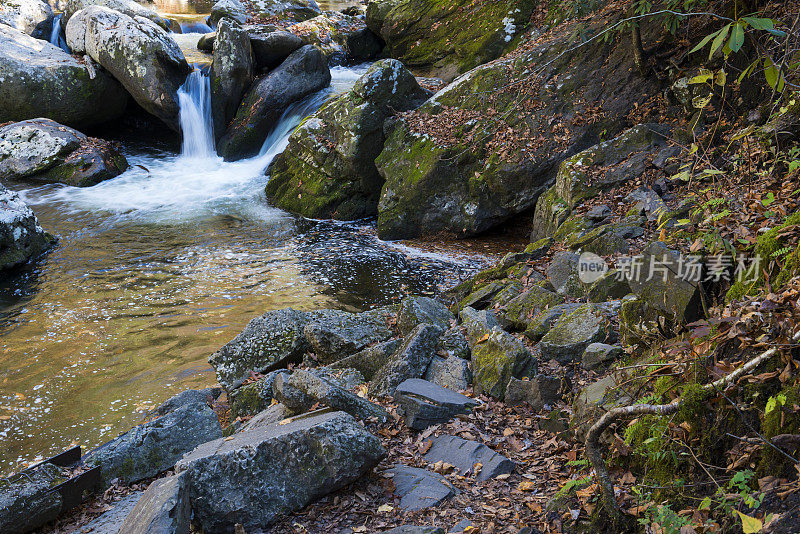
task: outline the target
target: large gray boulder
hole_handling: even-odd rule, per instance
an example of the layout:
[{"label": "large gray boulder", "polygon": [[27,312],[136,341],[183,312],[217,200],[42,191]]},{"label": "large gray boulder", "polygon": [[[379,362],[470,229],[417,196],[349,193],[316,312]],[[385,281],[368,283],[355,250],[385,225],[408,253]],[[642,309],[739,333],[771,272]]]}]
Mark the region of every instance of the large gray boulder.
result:
[{"label": "large gray boulder", "polygon": [[50,463],[44,463],[27,471],[25,475],[13,477],[11,482],[2,481],[3,489],[0,493],[0,532],[11,534],[23,534],[31,531],[54,519],[59,515],[63,502],[59,491],[51,491],[55,485],[53,481],[65,476],[62,469]]},{"label": "large gray boulder", "polygon": [[248,532],[266,528],[281,515],[300,509],[317,499],[354,481],[375,466],[386,455],[379,439],[369,433],[351,416],[342,412],[331,412],[296,418],[290,422],[241,432],[228,439],[221,439],[201,445],[177,463],[176,472],[186,472],[187,492],[192,504],[194,519],[206,532],[232,532],[234,524],[239,523]]},{"label": "large gray boulder", "polygon": [[336,11],[329,11],[310,19],[291,26],[287,29],[300,37],[305,43],[319,47],[332,62],[362,62],[376,57],[381,51],[383,47],[378,37],[367,28],[366,24],[361,18],[349,15]]},{"label": "large gray boulder", "polygon": [[261,317],[251,320],[241,333],[211,356],[209,361],[215,369],[219,383],[229,391],[238,387],[249,377],[251,372],[268,372],[291,363],[299,363],[308,348],[303,329],[309,321],[308,314],[290,309],[270,311]]},{"label": "large gray boulder", "polygon": [[79,127],[103,123],[122,116],[129,98],[123,87],[106,72],[102,70],[91,71],[86,65],[57,47],[45,41],[34,38],[5,24],[0,24],[0,123],[46,117],[65,125]]},{"label": "large gray boulder", "polygon": [[375,396],[392,395],[399,384],[408,379],[419,378],[424,374],[436,352],[439,338],[442,333],[441,329],[432,325],[424,324],[418,326],[404,338],[402,345],[398,348],[392,359],[376,373],[370,386],[370,393]]},{"label": "large gray boulder", "polygon": [[119,527],[119,534],[189,534],[190,530],[191,509],[189,499],[185,496],[184,485],[184,475],[175,475],[156,480],[150,485],[124,520]]},{"label": "large gray boulder", "polygon": [[388,326],[388,321],[393,317],[394,313],[385,308],[380,308],[361,313],[352,313],[335,310],[327,310],[310,313],[311,321],[305,326],[304,331],[306,338],[318,361],[323,364],[330,364],[352,355],[370,345],[384,341],[393,335]]},{"label": "large gray boulder", "polygon": [[586,304],[581,306],[569,314],[561,317],[556,324],[541,340],[539,347],[543,360],[555,359],[558,363],[565,364],[580,361],[584,352],[589,345],[603,340],[605,336],[605,321],[603,317],[602,310],[598,305]]},{"label": "large gray boulder", "polygon": [[74,14],[83,9],[90,6],[102,6],[126,15],[133,18],[140,17],[147,19],[168,31],[168,23],[154,11],[133,0],[66,0],[63,10],[62,27],[66,27],[67,23]]},{"label": "large gray boulder", "polygon": [[58,182],[81,187],[90,186],[119,175],[128,168],[127,161],[117,144],[89,137],[73,129],[69,128],[49,119],[34,119],[10,124],[0,127],[0,179],[19,180],[31,179]]},{"label": "large gray boulder", "polygon": [[102,6],[88,6],[71,17],[66,27],[67,42],[74,53],[85,53],[106,69],[119,81],[142,108],[160,119],[173,129],[178,130],[179,105],[177,98],[177,89],[183,84],[190,69],[179,46],[164,29],[148,19],[139,16],[135,18]]},{"label": "large gray boulder", "polygon": [[378,200],[383,182],[373,162],[382,149],[384,141],[383,124],[392,113],[410,109],[422,103],[428,94],[419,86],[414,76],[396,60],[383,60],[375,63],[356,83],[350,92],[328,102],[292,133],[287,149],[277,156],[270,168],[270,179],[266,188],[267,197],[275,206],[312,218],[333,218],[343,220],[353,220],[376,214]]},{"label": "large gray boulder", "polygon": [[0,0],[0,24],[4,24],[30,35],[35,30],[37,25],[53,17],[53,11],[50,5],[46,2],[42,0]]},{"label": "large gray boulder", "polygon": [[208,405],[192,404],[180,408],[156,419],[135,427],[127,432],[91,451],[84,458],[84,463],[90,466],[100,466],[103,483],[108,484],[117,477],[124,483],[133,483],[156,475],[171,468],[183,455],[201,444],[221,437],[222,433],[216,413]]},{"label": "large gray boulder", "polygon": [[237,159],[256,154],[288,106],[327,86],[331,79],[330,71],[324,56],[318,49],[310,45],[306,45],[292,53],[280,66],[255,82],[246,95],[235,117],[227,131],[218,144],[218,151],[226,160]]},{"label": "large gray boulder", "polygon": [[404,298],[401,302],[397,317],[397,325],[402,335],[406,335],[420,324],[431,324],[446,332],[451,326],[451,322],[455,321],[455,317],[445,305],[439,301],[429,297],[412,297]]},{"label": "large gray boulder", "polygon": [[223,135],[229,123],[235,115],[241,101],[242,96],[252,82],[254,69],[252,48],[248,34],[237,22],[229,19],[223,19],[218,25],[213,47],[213,58],[210,75],[212,115],[216,140]]},{"label": "large gray boulder", "polygon": [[39,224],[38,220],[30,208],[22,201],[17,193],[9,190],[0,185],[0,272],[17,266],[40,255],[55,243],[55,238],[46,232]]},{"label": "large gray boulder", "polygon": [[270,29],[266,30],[259,26],[246,26],[249,36],[254,58],[254,62],[256,70],[269,69],[273,69],[277,67],[292,53],[304,45],[304,41],[296,35],[287,31],[274,30]]}]

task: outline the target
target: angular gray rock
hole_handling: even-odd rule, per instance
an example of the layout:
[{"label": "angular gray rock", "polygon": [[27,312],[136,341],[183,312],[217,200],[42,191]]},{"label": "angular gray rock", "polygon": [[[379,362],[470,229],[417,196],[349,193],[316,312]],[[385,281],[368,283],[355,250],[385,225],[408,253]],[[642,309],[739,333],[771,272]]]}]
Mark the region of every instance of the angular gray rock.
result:
[{"label": "angular gray rock", "polygon": [[544,336],[539,344],[539,348],[543,360],[555,359],[559,363],[564,364],[579,361],[587,347],[592,343],[602,341],[605,336],[604,320],[601,308],[597,305],[586,304],[581,306],[569,314],[560,318],[555,326]]},{"label": "angular gray rock", "polygon": [[577,277],[579,260],[580,256],[576,253],[567,251],[563,251],[555,254],[552,259],[547,268],[547,275],[556,292],[563,295],[574,295],[576,290],[580,291],[579,282]]},{"label": "angular gray rock", "polygon": [[152,411],[152,415],[161,416],[174,411],[182,407],[192,405],[208,405],[219,397],[222,392],[222,388],[216,387],[210,387],[199,390],[190,389],[179,393],[169,399]]},{"label": "angular gray rock", "polygon": [[423,430],[432,425],[447,422],[460,413],[468,413],[479,402],[466,396],[428,381],[420,379],[409,379],[398,385],[394,393],[394,399],[403,413],[407,425],[411,428],[417,430]]},{"label": "angular gray rock", "polygon": [[257,26],[247,27],[254,58],[255,67],[257,70],[268,69],[273,69],[277,67],[292,53],[304,45],[303,40],[292,32],[278,30],[270,31],[266,31]]},{"label": "angular gray rock", "polygon": [[517,405],[527,402],[535,410],[540,411],[547,405],[551,406],[562,399],[562,391],[568,389],[568,382],[566,378],[558,376],[551,376],[538,374],[526,380],[522,380],[515,378],[511,378],[507,386],[506,393],[505,402],[510,405]]},{"label": "angular gray rock", "polygon": [[235,116],[244,93],[249,87],[253,78],[254,68],[253,55],[249,35],[237,22],[229,19],[224,19],[218,24],[213,49],[213,57],[210,74],[211,102],[215,139],[220,138],[226,130],[229,123]]},{"label": "angular gray rock", "polygon": [[237,159],[256,154],[288,106],[325,87],[330,83],[331,75],[323,54],[313,46],[306,45],[292,53],[279,67],[260,79],[256,80],[245,96],[237,113],[226,133],[218,143],[218,151],[226,160]]},{"label": "angular gray rock", "polygon": [[112,505],[113,507],[83,526],[81,530],[81,534],[119,534],[121,525],[136,505],[145,491],[133,491]]},{"label": "angular gray rock", "polygon": [[485,339],[472,345],[472,367],[474,387],[477,394],[485,394],[501,400],[505,397],[506,386],[511,378],[529,374],[535,366],[535,362],[528,351],[520,340],[498,327],[494,327]]},{"label": "angular gray rock", "polygon": [[438,327],[443,331],[447,331],[451,326],[451,321],[455,321],[455,317],[445,305],[439,301],[429,297],[407,297],[401,301],[397,317],[397,325],[402,335],[406,335],[414,329],[417,325],[424,324],[430,324]]},{"label": "angular gray rock", "polygon": [[210,53],[213,51],[214,43],[216,39],[216,32],[210,32],[200,37],[197,42],[197,49],[203,52]]},{"label": "angular gray rock", "polygon": [[586,347],[581,360],[581,366],[585,369],[592,370],[606,367],[623,356],[624,352],[621,346],[610,345],[603,343],[593,343]]},{"label": "angular gray rock", "polygon": [[581,303],[567,303],[551,307],[540,312],[532,318],[524,334],[529,339],[534,342],[538,342],[543,338],[562,316],[567,315],[579,307]]},{"label": "angular gray rock", "polygon": [[460,312],[461,321],[467,332],[467,338],[471,346],[478,342],[482,337],[491,332],[494,327],[501,326],[494,314],[491,310],[486,310],[478,311],[469,307],[465,307]]},{"label": "angular gray rock", "polygon": [[338,361],[329,366],[332,369],[341,369],[352,368],[358,370],[366,380],[370,381],[381,368],[391,361],[393,356],[401,344],[402,340],[398,339],[392,339],[369,347],[353,355]]},{"label": "angular gray rock", "polygon": [[0,493],[0,532],[11,534],[23,534],[39,527],[58,516],[62,507],[62,499],[60,493],[48,491],[54,486],[53,481],[64,475],[61,468],[49,463],[44,463],[29,470],[26,476],[13,477],[10,484],[3,483],[3,489]]},{"label": "angular gray rock", "polygon": [[248,532],[266,528],[281,515],[300,509],[313,501],[354,481],[375,466],[386,455],[379,439],[369,433],[349,415],[342,412],[333,412],[299,417],[286,424],[279,424],[234,434],[232,439],[221,439],[201,445],[177,463],[176,473],[186,472],[187,493],[192,503],[195,521],[207,532],[226,531],[239,522]]},{"label": "angular gray rock", "polygon": [[177,98],[177,89],[183,84],[190,69],[179,46],[164,29],[149,19],[138,16],[134,18],[105,7],[93,5],[81,10],[71,17],[66,27],[67,42],[74,53],[85,53],[108,71],[120,82],[139,105],[174,129],[178,129],[179,105]]},{"label": "angular gray rock", "polygon": [[287,29],[300,37],[305,43],[316,46],[322,50],[331,62],[342,62],[347,63],[367,61],[376,57],[383,47],[380,39],[367,29],[366,25],[362,18],[333,11],[327,11],[315,17],[291,26]]},{"label": "angular gray rock", "polygon": [[525,330],[529,325],[535,316],[541,312],[552,307],[563,303],[564,298],[560,295],[536,285],[534,285],[523,293],[512,299],[503,306],[502,310],[497,312],[499,316],[498,319],[502,327],[511,330]]},{"label": "angular gray rock", "polygon": [[102,140],[88,137],[80,132],[51,120],[40,118],[13,123],[0,127],[0,179],[19,180],[29,179],[58,182],[81,187],[90,186],[117,176],[127,169],[128,163],[117,144]]},{"label": "angular gray rock", "polygon": [[325,377],[306,370],[298,370],[289,375],[283,374],[278,376],[273,387],[275,398],[290,410],[297,412],[304,412],[309,410],[317,403],[323,404],[335,410],[345,412],[359,419],[377,418],[381,422],[385,422],[388,418],[388,413],[381,407],[335,384]]},{"label": "angular gray rock", "polygon": [[[102,123],[122,116],[128,101],[128,94],[116,80],[106,72],[98,69],[93,77],[88,66],[54,45],[35,38],[4,24],[0,24],[0,123],[45,117],[72,127],[81,127]],[[96,102],[104,102],[101,107]]]},{"label": "angular gray rock", "polygon": [[386,473],[392,475],[392,479],[395,485],[395,494],[400,497],[400,507],[408,511],[414,511],[434,507],[449,498],[457,494],[457,490],[441,475],[427,470],[398,464],[387,470]]},{"label": "angular gray rock", "polygon": [[42,22],[53,18],[53,11],[50,5],[46,2],[42,0],[0,0],[0,24],[8,25],[16,29],[29,35],[36,29],[36,26]]},{"label": "angular gray rock", "polygon": [[388,326],[388,320],[394,316],[393,312],[386,308],[381,308],[357,314],[336,310],[325,310],[309,313],[310,323],[304,327],[304,333],[319,362],[323,364],[333,363],[354,354],[370,345],[384,341],[391,337],[392,333]]},{"label": "angular gray rock", "polygon": [[86,465],[100,467],[104,484],[108,484],[117,477],[124,483],[133,483],[156,475],[171,468],[185,454],[201,444],[221,437],[222,433],[217,416],[211,407],[195,404],[182,407],[161,417],[138,426],[86,454],[83,460]]},{"label": "angular gray rock", "polygon": [[243,25],[249,19],[249,15],[245,6],[240,0],[219,0],[212,6],[209,17],[209,23],[213,26],[218,25],[221,20],[226,19],[233,20]]},{"label": "angular gray rock", "polygon": [[51,247],[56,241],[54,237],[43,230],[32,210],[22,201],[17,193],[9,190],[0,185],[0,271],[18,266],[27,261],[35,258]]},{"label": "angular gray rock", "polygon": [[262,378],[256,381],[245,384],[229,392],[228,396],[231,418],[234,419],[238,417],[255,415],[269,406],[273,398],[273,389],[274,383],[278,375],[291,372],[286,369],[278,369],[268,373]]},{"label": "angular gray rock", "polygon": [[264,428],[271,425],[278,423],[297,414],[279,402],[271,405],[251,418],[241,429],[243,432],[260,428]]},{"label": "angular gray rock", "polygon": [[186,496],[184,486],[184,474],[159,479],[151,483],[132,510],[119,527],[119,532],[126,534],[190,534],[191,509],[189,500]]},{"label": "angular gray rock", "polygon": [[308,348],[303,329],[309,321],[308,314],[288,308],[269,312],[262,316],[251,320],[241,333],[211,356],[209,361],[216,371],[218,381],[226,390],[230,391],[240,386],[249,375],[251,371],[263,373],[285,366],[289,363],[299,363]]},{"label": "angular gray rock", "polygon": [[440,350],[449,355],[458,357],[467,360],[470,358],[470,350],[468,342],[460,327],[456,326],[447,330],[441,337],[439,346]]},{"label": "angular gray rock", "polygon": [[431,438],[432,445],[423,458],[430,464],[441,461],[454,466],[462,475],[475,474],[476,464],[482,464],[476,476],[476,481],[485,481],[503,474],[513,473],[516,466],[514,462],[483,444],[475,441],[467,440],[454,436],[443,435]]},{"label": "angular gray rock", "polygon": [[470,370],[468,361],[456,356],[448,356],[444,358],[436,355],[431,361],[427,370],[424,375],[424,379],[449,389],[456,391],[461,391],[468,388],[472,380],[472,375]]},{"label": "angular gray rock", "polygon": [[439,328],[432,325],[424,324],[418,326],[408,334],[389,362],[377,371],[369,388],[370,394],[374,396],[393,395],[396,387],[405,380],[412,378],[418,378],[423,375],[435,354],[439,338],[442,332]]}]

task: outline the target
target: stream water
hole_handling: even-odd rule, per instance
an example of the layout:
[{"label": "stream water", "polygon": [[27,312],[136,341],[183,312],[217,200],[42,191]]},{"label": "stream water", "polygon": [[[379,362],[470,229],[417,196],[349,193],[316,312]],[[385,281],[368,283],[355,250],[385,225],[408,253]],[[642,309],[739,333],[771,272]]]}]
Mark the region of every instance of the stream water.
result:
[{"label": "stream water", "polygon": [[215,154],[211,130],[208,79],[195,70],[179,93],[183,141],[180,154],[145,142],[125,142],[130,169],[118,177],[86,189],[59,185],[11,184],[35,210],[43,226],[59,236],[59,245],[41,260],[0,285],[0,473],[6,473],[79,442],[87,450],[140,422],[144,412],[182,389],[215,383],[214,373],[207,362],[209,355],[239,332],[250,319],[269,310],[291,306],[300,309],[327,307],[356,310],[397,301],[405,293],[432,293],[444,279],[455,280],[485,263],[486,256],[438,254],[376,240],[373,225],[306,221],[269,206],[264,197],[265,170],[274,156],[285,148],[292,129],[334,92],[347,90],[367,67],[334,68],[332,87],[289,108],[257,157],[239,162],[225,162]]}]

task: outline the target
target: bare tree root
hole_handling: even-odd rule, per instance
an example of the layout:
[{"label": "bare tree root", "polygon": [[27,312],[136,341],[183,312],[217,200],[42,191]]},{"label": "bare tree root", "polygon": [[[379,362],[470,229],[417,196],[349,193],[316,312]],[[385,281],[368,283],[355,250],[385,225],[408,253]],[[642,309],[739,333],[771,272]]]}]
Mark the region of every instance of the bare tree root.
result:
[{"label": "bare tree root", "polygon": [[[618,523],[622,516],[616,498],[613,484],[601,451],[600,438],[604,431],[613,423],[620,419],[634,416],[647,415],[654,415],[661,416],[674,414],[679,410],[683,400],[679,398],[670,403],[661,405],[643,404],[614,408],[605,413],[589,430],[585,441],[586,453],[596,473],[603,492],[603,503],[605,508],[614,522]],[[778,353],[778,347],[773,347],[764,352],[721,379],[703,386],[703,391],[709,393],[723,389],[768,360]],[[794,342],[800,341],[800,330],[792,338]]]}]

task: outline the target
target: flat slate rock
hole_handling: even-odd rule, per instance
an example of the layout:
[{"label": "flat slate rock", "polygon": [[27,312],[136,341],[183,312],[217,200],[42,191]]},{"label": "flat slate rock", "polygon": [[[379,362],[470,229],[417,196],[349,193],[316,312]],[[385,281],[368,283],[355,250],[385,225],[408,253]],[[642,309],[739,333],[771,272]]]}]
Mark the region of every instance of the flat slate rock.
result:
[{"label": "flat slate rock", "polygon": [[173,475],[155,481],[149,486],[119,527],[119,534],[189,534],[190,530],[191,510],[189,501],[185,494],[184,483],[184,475]]},{"label": "flat slate rock", "polygon": [[456,415],[462,413],[467,413],[479,402],[466,396],[428,381],[420,379],[408,379],[401,383],[395,391],[394,399],[403,410],[407,425],[411,428],[421,430],[433,425],[449,421]]},{"label": "flat slate rock", "polygon": [[475,465],[479,463],[483,465],[475,478],[479,481],[485,481],[500,475],[513,472],[515,468],[514,462],[483,444],[475,441],[467,440],[454,436],[444,435],[432,438],[432,446],[424,456],[425,460],[430,463],[442,461],[452,465],[464,475],[474,472]]},{"label": "flat slate rock", "polygon": [[392,474],[395,487],[395,494],[401,498],[400,507],[409,511],[414,511],[433,507],[456,494],[457,490],[441,475],[427,470],[398,464],[387,470],[387,473]]},{"label": "flat slate rock", "polygon": [[112,506],[113,508],[105,512],[80,529],[81,534],[119,534],[121,531],[121,525],[139,501],[144,493],[143,491],[139,491],[128,494]]}]

